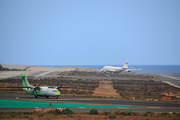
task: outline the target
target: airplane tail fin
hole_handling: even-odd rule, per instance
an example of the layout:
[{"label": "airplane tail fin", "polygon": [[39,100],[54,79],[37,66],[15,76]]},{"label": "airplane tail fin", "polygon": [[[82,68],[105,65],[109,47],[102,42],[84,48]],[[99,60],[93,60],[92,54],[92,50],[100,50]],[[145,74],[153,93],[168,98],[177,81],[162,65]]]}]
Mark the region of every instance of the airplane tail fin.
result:
[{"label": "airplane tail fin", "polygon": [[27,78],[26,74],[22,74],[22,81],[23,87],[30,87],[31,86],[28,81]]},{"label": "airplane tail fin", "polygon": [[124,68],[128,68],[128,60],[127,60],[123,67]]}]

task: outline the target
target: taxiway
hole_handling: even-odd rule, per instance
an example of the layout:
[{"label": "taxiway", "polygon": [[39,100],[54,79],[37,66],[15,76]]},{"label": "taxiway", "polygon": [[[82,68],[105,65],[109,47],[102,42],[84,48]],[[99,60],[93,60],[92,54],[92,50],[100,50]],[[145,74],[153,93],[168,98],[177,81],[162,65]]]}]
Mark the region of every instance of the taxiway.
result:
[{"label": "taxiway", "polygon": [[[24,94],[8,93],[10,94],[4,93],[0,93],[0,99],[5,99],[10,100],[8,99],[15,100],[16,100],[17,96],[19,99],[17,100],[34,101],[49,102],[53,104],[54,103],[69,103],[78,104],[97,105],[103,105],[122,106],[138,106],[138,108],[133,108],[135,107],[129,108],[97,108],[99,112],[100,111],[115,111],[113,110],[125,111],[144,112],[148,111],[155,112],[180,112],[180,104],[178,103],[172,103],[164,102],[166,103],[161,102],[145,101],[129,101],[121,99],[112,99],[94,98],[89,98],[75,97],[65,96],[61,96],[57,99],[56,100],[53,96],[48,99],[44,97],[34,98],[34,96],[32,95]],[[31,111],[34,109],[32,108],[1,108],[1,105],[0,107],[0,112],[5,111]],[[77,112],[84,111],[88,111],[92,109],[93,108],[84,108],[80,107],[78,108],[69,108],[72,109],[74,111],[79,111]]]}]

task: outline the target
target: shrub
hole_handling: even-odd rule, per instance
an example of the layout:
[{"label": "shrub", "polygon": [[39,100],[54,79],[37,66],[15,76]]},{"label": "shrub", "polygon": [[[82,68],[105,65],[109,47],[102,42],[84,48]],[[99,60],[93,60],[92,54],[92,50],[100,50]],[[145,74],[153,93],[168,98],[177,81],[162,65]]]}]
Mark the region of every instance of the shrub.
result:
[{"label": "shrub", "polygon": [[167,113],[161,113],[161,116],[165,116],[169,114]]},{"label": "shrub", "polygon": [[9,117],[11,118],[15,118],[16,117],[16,113],[14,112],[9,112]]},{"label": "shrub", "polygon": [[29,118],[29,116],[27,115],[25,115],[24,118]]},{"label": "shrub", "polygon": [[118,110],[113,112],[117,115],[121,115],[121,112]]},{"label": "shrub", "polygon": [[44,115],[44,113],[40,112],[38,113],[38,117],[43,117]]},{"label": "shrub", "polygon": [[109,111],[105,111],[104,114],[107,115],[111,112]]},{"label": "shrub", "polygon": [[126,110],[125,112],[121,112],[121,115],[127,115],[128,112]]},{"label": "shrub", "polygon": [[29,115],[33,113],[31,112],[24,112],[23,111],[24,115]]},{"label": "shrub", "polygon": [[125,112],[115,111],[114,113],[117,115],[126,115],[124,116],[128,115],[131,116],[131,111],[127,112],[126,110]]},{"label": "shrub", "polygon": [[[58,109],[55,109],[54,113],[57,115],[58,114],[62,114],[62,111]],[[53,113],[52,111],[51,113]]]},{"label": "shrub", "polygon": [[127,115],[131,116],[131,112],[130,110],[127,114]]},{"label": "shrub", "polygon": [[98,115],[98,113],[97,109],[94,108],[90,110],[90,114]]},{"label": "shrub", "polygon": [[51,114],[55,114],[55,111],[51,110],[50,110],[46,113]]},{"label": "shrub", "polygon": [[116,118],[116,114],[111,112],[108,114],[108,115],[111,120],[112,117],[112,119]]},{"label": "shrub", "polygon": [[176,116],[180,116],[180,113],[176,113]]},{"label": "shrub", "polygon": [[60,112],[63,114],[73,114],[73,111],[67,108],[65,109],[64,109]]},{"label": "shrub", "polygon": [[148,116],[148,115],[152,116],[153,113],[149,111],[146,112],[141,115],[144,116]]},{"label": "shrub", "polygon": [[134,116],[139,116],[140,114],[141,113],[134,112],[130,113]]},{"label": "shrub", "polygon": [[18,115],[21,115],[23,113],[20,111],[15,113]]}]

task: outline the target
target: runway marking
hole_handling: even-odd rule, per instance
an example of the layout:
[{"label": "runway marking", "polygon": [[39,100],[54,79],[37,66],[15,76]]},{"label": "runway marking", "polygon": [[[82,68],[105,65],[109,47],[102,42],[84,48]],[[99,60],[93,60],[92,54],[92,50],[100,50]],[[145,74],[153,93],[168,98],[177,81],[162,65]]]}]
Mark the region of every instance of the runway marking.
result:
[{"label": "runway marking", "polygon": [[147,108],[163,108],[161,107],[151,106],[147,106]]},{"label": "runway marking", "polygon": [[49,71],[44,73],[43,73],[36,76],[34,77],[37,77],[42,76],[51,72],[52,72],[54,71]]},{"label": "runway marking", "polygon": [[162,76],[176,80],[180,80],[179,78],[172,76],[164,75],[160,75]]},{"label": "runway marking", "polygon": [[163,82],[175,87],[180,88],[180,86],[179,86],[167,81],[163,81]]},{"label": "runway marking", "polygon": [[53,99],[56,100],[94,100],[92,99]]},{"label": "runway marking", "polygon": [[87,109],[84,107],[77,107],[81,109]]}]

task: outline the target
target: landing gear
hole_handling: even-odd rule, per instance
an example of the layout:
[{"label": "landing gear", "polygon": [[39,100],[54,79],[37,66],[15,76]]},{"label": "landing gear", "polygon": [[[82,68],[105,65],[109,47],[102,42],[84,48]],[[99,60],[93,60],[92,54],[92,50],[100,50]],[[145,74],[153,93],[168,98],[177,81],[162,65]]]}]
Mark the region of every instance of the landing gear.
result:
[{"label": "landing gear", "polygon": [[54,97],[57,99],[58,99],[58,96]]},{"label": "landing gear", "polygon": [[35,96],[35,98],[38,98],[38,96]]},{"label": "landing gear", "polygon": [[46,98],[49,98],[49,96],[46,96]]}]

